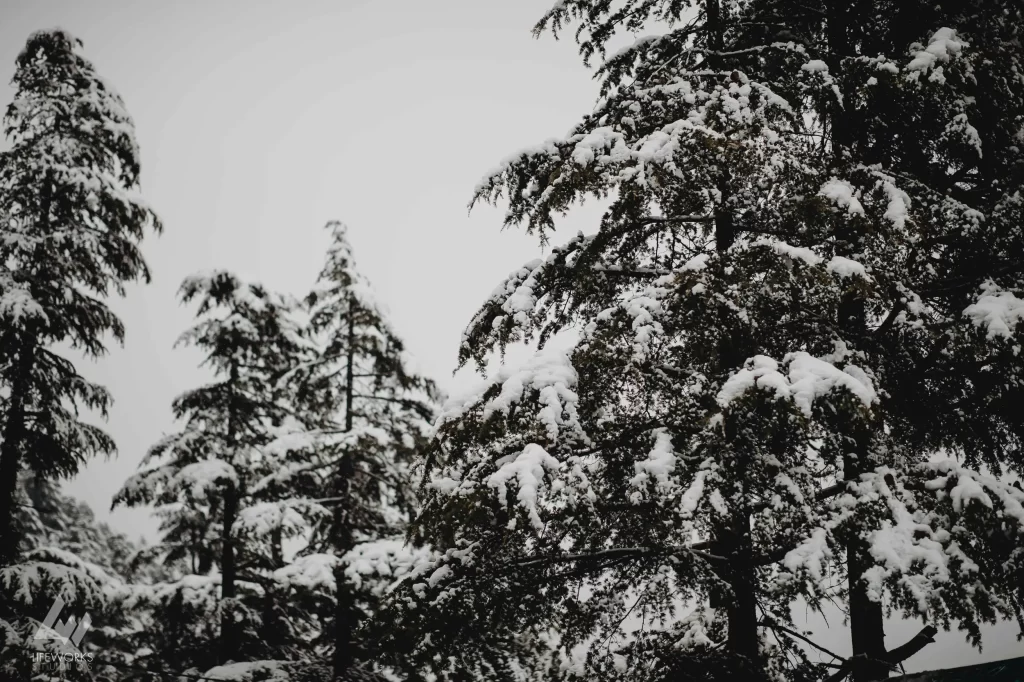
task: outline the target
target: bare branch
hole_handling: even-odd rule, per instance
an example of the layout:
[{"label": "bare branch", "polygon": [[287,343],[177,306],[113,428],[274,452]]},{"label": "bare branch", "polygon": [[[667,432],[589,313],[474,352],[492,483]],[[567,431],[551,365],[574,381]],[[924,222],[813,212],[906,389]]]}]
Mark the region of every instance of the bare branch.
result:
[{"label": "bare branch", "polygon": [[834,659],[845,662],[846,659],[819,645],[803,635],[787,628],[771,620],[762,620],[761,624],[766,627],[782,632],[791,637],[798,639],[827,654]]},{"label": "bare branch", "polygon": [[938,631],[934,626],[926,626],[910,640],[906,643],[886,653],[885,660],[889,663],[894,664],[901,663],[917,653],[928,644],[934,642],[934,637]]}]

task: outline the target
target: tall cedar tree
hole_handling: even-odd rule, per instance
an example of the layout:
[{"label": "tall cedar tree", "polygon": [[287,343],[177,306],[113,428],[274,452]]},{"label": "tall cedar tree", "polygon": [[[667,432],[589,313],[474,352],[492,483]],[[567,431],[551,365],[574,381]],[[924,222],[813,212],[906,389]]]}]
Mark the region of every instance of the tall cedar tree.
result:
[{"label": "tall cedar tree", "polygon": [[[296,385],[303,425],[311,439],[307,457],[295,460],[294,467],[303,472],[319,472],[304,485],[330,489],[331,517],[311,539],[310,550],[327,551],[334,556],[333,669],[340,680],[372,655],[360,646],[356,633],[371,606],[361,592],[358,564],[401,562],[408,554],[395,539],[403,536],[414,504],[413,468],[416,456],[423,451],[435,411],[436,391],[433,382],[413,372],[402,342],[388,321],[384,307],[376,301],[368,280],[357,270],[344,223],[332,222],[326,226],[332,236],[326,262],[308,299],[311,330],[321,347],[316,359],[292,373],[291,382]],[[301,483],[287,470],[293,487]]]},{"label": "tall cedar tree", "polygon": [[[265,654],[262,648],[267,642],[258,630],[260,610],[253,602],[261,588],[239,574],[260,559],[248,552],[239,535],[238,522],[248,503],[250,485],[271,474],[277,463],[261,451],[275,438],[274,428],[290,417],[289,407],[277,382],[309,345],[292,316],[292,305],[257,285],[244,283],[229,273],[217,272],[189,278],[180,287],[182,302],[198,301],[198,323],[181,336],[179,343],[195,346],[206,354],[204,364],[216,374],[216,381],[183,394],[172,403],[175,417],[185,423],[182,430],[163,439],[148,452],[141,471],[129,480],[115,499],[115,505],[155,504],[164,507],[165,558],[188,560],[197,575],[168,589],[149,589],[138,598],[160,608],[177,609],[180,621],[202,620],[209,616],[193,609],[185,613],[184,591],[208,593],[213,584],[220,584],[218,641],[205,640],[206,656],[191,650],[188,658],[202,666]],[[220,576],[206,575],[215,563]],[[184,642],[166,642],[171,646],[191,646]],[[182,623],[187,628],[201,623]]]},{"label": "tall cedar tree", "polygon": [[[87,609],[100,624],[114,625],[106,616],[116,612],[118,577],[89,558],[38,534],[41,507],[61,503],[48,482],[77,473],[79,465],[95,454],[114,452],[114,444],[103,431],[78,419],[82,407],[105,414],[112,400],[107,391],[79,375],[73,363],[53,349],[61,345],[95,358],[104,353],[107,333],[122,341],[123,326],[103,300],[112,291],[122,295],[125,282],[149,276],[138,246],[148,226],[159,232],[160,222],[138,197],[139,157],[132,121],[119,97],[81,54],[81,43],[60,29],[33,34],[18,57],[14,78],[15,96],[3,120],[10,147],[0,154],[0,450],[0,648],[25,646],[57,594],[75,605],[78,617]],[[4,651],[0,657],[14,665],[29,659],[19,652]],[[20,481],[34,481],[32,489],[19,490]]]},{"label": "tall cedar tree", "polygon": [[[517,371],[503,370],[477,393],[448,404],[440,421],[430,495],[417,527],[441,556],[419,567],[395,606],[396,650],[449,679],[513,679],[523,667],[549,678],[568,668],[604,680],[689,680],[696,672],[811,680],[835,673],[811,664],[789,620],[793,601],[846,600],[854,655],[833,678],[876,679],[926,644],[935,627],[958,627],[980,645],[979,623],[1021,615],[1020,577],[1024,494],[999,476],[1020,471],[1022,361],[1015,332],[1024,310],[1024,158],[1024,53],[1021,49],[1022,8],[1009,0],[957,3],[828,1],[812,8],[774,0],[689,2],[564,0],[541,19],[536,32],[573,25],[585,61],[600,56],[601,100],[568,136],[514,155],[481,184],[474,200],[508,199],[507,221],[547,239],[558,215],[588,197],[608,197],[611,205],[598,227],[517,270],[497,289],[467,328],[460,357],[479,362],[512,342],[573,330],[580,340],[569,353],[544,349]],[[890,652],[883,646],[885,608],[928,623],[919,637]],[[604,54],[609,40],[644,30],[658,31],[611,56]]]},{"label": "tall cedar tree", "polygon": [[97,453],[112,453],[115,445],[104,432],[78,420],[76,405],[106,413],[112,399],[106,391],[80,377],[72,363],[52,350],[55,344],[68,344],[94,358],[105,353],[105,335],[123,339],[123,325],[103,301],[112,290],[123,295],[125,282],[149,276],[138,245],[147,227],[161,228],[157,219],[136,194],[139,181],[139,152],[131,119],[119,97],[81,53],[81,42],[61,30],[34,33],[18,57],[13,83],[16,91],[3,122],[11,147],[0,156],[0,303],[0,383],[7,394],[0,427],[0,566],[14,561],[19,545],[14,512],[18,474],[24,467],[47,477],[75,475],[80,464]]}]

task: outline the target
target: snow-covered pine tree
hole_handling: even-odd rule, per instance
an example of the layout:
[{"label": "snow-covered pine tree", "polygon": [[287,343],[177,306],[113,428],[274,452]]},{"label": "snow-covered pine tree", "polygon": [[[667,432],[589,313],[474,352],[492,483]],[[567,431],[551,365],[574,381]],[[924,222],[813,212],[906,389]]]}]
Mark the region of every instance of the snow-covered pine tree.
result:
[{"label": "snow-covered pine tree", "polygon": [[[1020,620],[1021,598],[1004,601],[997,591],[1013,584],[1014,548],[1021,545],[1017,492],[980,473],[1020,473],[1020,420],[1006,407],[1019,401],[1020,364],[1013,349],[1014,303],[1021,284],[1021,191],[1024,175],[1020,144],[1024,127],[1024,85],[1019,78],[1024,62],[1020,48],[1022,7],[1000,1],[938,6],[922,2],[827,3],[822,13],[791,12],[787,25],[797,46],[821,61],[811,67],[822,74],[832,92],[822,91],[814,110],[832,178],[841,178],[865,204],[866,214],[855,211],[834,232],[835,253],[865,264],[888,295],[852,290],[845,292],[836,317],[849,348],[868,358],[885,399],[876,432],[843,455],[843,478],[874,478],[863,489],[848,491],[859,499],[852,515],[849,500],[836,499],[825,527],[845,544],[849,589],[846,593],[855,658],[847,668],[858,681],[887,676],[890,665],[920,648],[926,637],[890,653],[885,647],[881,576],[886,576],[892,599],[906,614],[919,613],[947,627],[951,615],[977,644],[979,621],[990,620],[994,611]],[[991,507],[989,495],[1006,500],[1002,514],[959,514],[970,499]],[[997,576],[1000,580],[951,580],[940,546],[967,574]],[[763,58],[759,65],[768,78],[793,71],[791,60]],[[765,49],[764,24],[737,42],[736,49]],[[764,2],[748,20],[779,16],[786,3]],[[896,562],[890,548],[913,536],[911,555]],[[939,453],[961,460],[938,465],[921,459]],[[958,556],[959,546],[971,547],[972,560]],[[943,486],[939,502],[927,490]],[[868,203],[882,189],[873,215]]]},{"label": "snow-covered pine tree", "polygon": [[[838,673],[873,679],[923,644],[928,634],[891,652],[883,647],[884,608],[964,630],[976,641],[979,622],[1022,613],[1013,571],[1019,576],[1024,495],[998,475],[1020,471],[1020,418],[1007,408],[1022,396],[1015,327],[1021,315],[1022,257],[1020,6],[998,1],[937,7],[915,2],[826,2],[812,8],[777,1],[609,2],[565,0],[544,16],[537,32],[574,25],[584,59],[601,56],[602,100],[568,136],[513,156],[483,182],[476,200],[508,199],[507,221],[548,238],[558,214],[590,196],[611,198],[596,234],[581,235],[510,275],[467,328],[461,359],[480,361],[511,342],[573,330],[581,341],[568,353],[548,349],[444,409],[439,427],[433,488],[418,527],[443,558],[419,568],[398,614],[399,630],[431,634],[410,646],[413,659],[450,679],[515,677],[519,670],[551,665],[536,659],[537,643],[555,641],[566,665],[602,680],[684,679],[717,665],[726,680],[746,660],[747,674],[797,680],[826,674],[809,663],[789,621],[794,599],[815,605],[834,596],[833,577],[850,581],[837,595],[848,601],[855,659]],[[643,29],[658,32],[606,57],[608,41]]]},{"label": "snow-covered pine tree", "polygon": [[11,146],[0,157],[0,283],[0,383],[7,393],[0,446],[0,564],[9,565],[17,555],[18,539],[13,519],[18,474],[24,467],[48,477],[74,475],[81,462],[98,453],[111,453],[115,446],[102,431],[79,420],[72,404],[105,412],[111,399],[104,389],[83,379],[70,362],[53,351],[54,344],[68,344],[92,357],[105,353],[105,335],[123,338],[122,324],[103,301],[110,291],[123,293],[124,282],[149,276],[138,245],[147,227],[159,230],[159,221],[138,196],[139,154],[132,121],[120,97],[83,56],[80,41],[60,29],[33,34],[18,57],[14,78],[15,94],[3,122]]},{"label": "snow-covered pine tree", "polygon": [[[332,236],[326,262],[307,301],[310,327],[320,352],[309,362],[294,368],[285,379],[295,402],[296,422],[282,432],[280,443],[291,447],[287,465],[260,485],[265,490],[284,487],[278,504],[318,512],[310,521],[313,531],[294,562],[277,574],[291,586],[307,590],[319,586],[309,578],[325,574],[320,567],[330,568],[331,577],[324,586],[335,596],[328,620],[333,641],[332,665],[336,679],[350,679],[372,657],[356,636],[357,629],[375,610],[386,582],[410,566],[416,551],[405,546],[404,535],[415,501],[413,467],[424,448],[435,409],[436,390],[432,381],[414,372],[402,342],[391,326],[366,277],[357,270],[344,223],[330,222],[326,226]],[[330,509],[326,518],[319,510]]]},{"label": "snow-covered pine tree", "polygon": [[[0,368],[0,577],[0,648],[21,646],[58,595],[101,619],[116,595],[107,571],[63,548],[40,543],[30,514],[18,514],[25,493],[18,486],[21,480],[49,480],[75,474],[80,464],[97,453],[113,453],[114,444],[102,430],[78,418],[81,407],[104,413],[112,400],[104,389],[80,377],[73,363],[54,349],[63,344],[94,358],[105,353],[105,335],[123,338],[122,324],[103,301],[110,292],[123,293],[124,282],[149,277],[138,246],[147,226],[159,231],[160,222],[138,197],[139,162],[132,121],[119,97],[82,56],[80,42],[60,29],[33,34],[18,57],[13,82],[16,92],[3,120],[10,147],[0,154]],[[19,558],[20,540],[26,533],[33,537],[31,552]],[[27,660],[20,651],[3,650],[4,661]]]},{"label": "snow-covered pine tree", "polygon": [[[119,665],[126,660],[121,633],[130,628],[131,616],[122,601],[129,593],[126,588],[130,558],[135,551],[134,543],[97,520],[88,505],[60,493],[52,480],[24,471],[19,487],[18,511],[25,547],[17,564],[0,569],[0,590],[8,602],[17,605],[16,614],[21,617],[6,624],[9,647],[0,658],[0,679],[65,680],[88,680],[92,682],[121,679]],[[76,648],[93,659],[88,668],[71,663],[63,673],[38,667],[29,656],[30,651],[65,655],[72,652],[53,641],[32,640],[32,636],[41,623],[32,614],[46,613],[57,594],[66,600],[66,605],[59,616],[63,621],[71,615],[80,620],[88,613],[90,624],[86,635]]]},{"label": "snow-covered pine tree", "polygon": [[[195,346],[205,353],[204,365],[214,371],[216,381],[178,396],[173,405],[174,416],[183,423],[183,429],[164,438],[147,453],[142,470],[127,481],[114,503],[129,505],[153,504],[163,509],[166,557],[186,561],[191,571],[172,583],[139,587],[135,602],[175,616],[173,626],[194,631],[191,638],[166,638],[167,631],[151,634],[174,651],[155,652],[175,666],[190,661],[204,669],[217,662],[267,657],[266,641],[260,630],[263,585],[247,572],[260,562],[263,552],[252,552],[240,536],[238,523],[249,503],[250,486],[273,473],[279,462],[260,451],[275,438],[275,428],[290,417],[288,404],[278,386],[278,379],[310,347],[293,315],[294,303],[223,271],[187,278],[180,290],[182,302],[198,301],[198,322],[179,339],[179,343]],[[218,575],[204,574],[216,565]]]}]

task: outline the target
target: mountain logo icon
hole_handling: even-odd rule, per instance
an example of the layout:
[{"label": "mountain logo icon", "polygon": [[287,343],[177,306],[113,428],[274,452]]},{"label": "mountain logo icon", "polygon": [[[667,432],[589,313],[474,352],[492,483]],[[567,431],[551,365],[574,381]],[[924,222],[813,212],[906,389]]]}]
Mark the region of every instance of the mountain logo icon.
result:
[{"label": "mountain logo icon", "polygon": [[66,621],[59,621],[58,619],[65,603],[59,595],[55,600],[33,638],[35,640],[58,640],[65,646],[70,644],[77,649],[91,625],[91,618],[89,614],[85,614],[81,621],[77,621],[73,615],[68,617]]}]

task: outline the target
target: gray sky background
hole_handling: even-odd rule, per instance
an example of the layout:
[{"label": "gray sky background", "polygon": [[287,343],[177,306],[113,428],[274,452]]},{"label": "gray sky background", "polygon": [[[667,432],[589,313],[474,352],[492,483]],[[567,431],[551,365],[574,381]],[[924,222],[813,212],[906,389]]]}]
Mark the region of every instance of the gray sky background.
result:
[{"label": "gray sky background", "polygon": [[[536,240],[516,231],[501,231],[501,210],[480,206],[469,215],[465,207],[477,182],[502,159],[521,148],[564,133],[593,105],[597,90],[570,40],[533,39],[529,30],[553,0],[395,0],[386,3],[367,0],[173,0],[0,0],[0,82],[9,82],[16,56],[31,31],[60,25],[83,40],[88,57],[121,94],[135,120],[142,153],[144,195],[165,222],[165,234],[144,244],[154,283],[130,287],[128,298],[113,303],[127,326],[127,343],[82,372],[110,388],[116,400],[107,427],[119,446],[118,458],[93,462],[66,490],[90,503],[100,517],[131,536],[155,537],[156,525],[143,511],[109,510],[111,498],[151,444],[173,427],[169,407],[175,395],[206,380],[196,352],[171,346],[192,319],[192,311],[177,304],[176,290],[183,277],[198,270],[227,269],[281,291],[302,295],[314,281],[327,244],[323,226],[329,218],[348,222],[359,266],[369,276],[423,370],[454,392],[473,379],[466,370],[452,378],[461,331],[473,312],[507,273],[541,253]],[[969,649],[958,635],[946,635],[909,662],[908,670],[931,669],[1023,654],[1014,625],[987,630],[984,656]],[[821,642],[839,653],[849,650],[838,613],[828,620],[809,619]],[[600,210],[592,206],[572,213],[553,240],[556,244],[581,229],[589,232]],[[891,646],[902,643],[917,627],[892,628]],[[0,86],[0,105],[6,105],[12,91]]]}]

